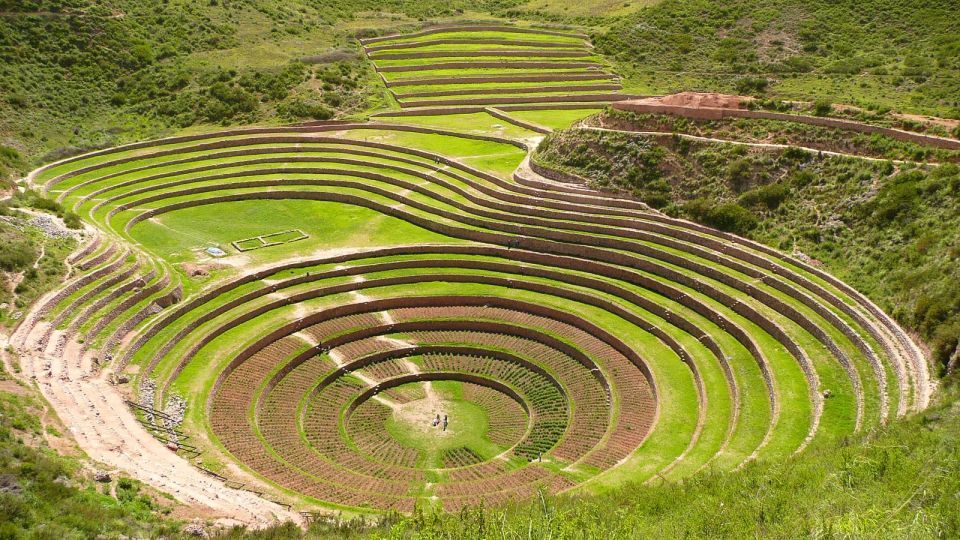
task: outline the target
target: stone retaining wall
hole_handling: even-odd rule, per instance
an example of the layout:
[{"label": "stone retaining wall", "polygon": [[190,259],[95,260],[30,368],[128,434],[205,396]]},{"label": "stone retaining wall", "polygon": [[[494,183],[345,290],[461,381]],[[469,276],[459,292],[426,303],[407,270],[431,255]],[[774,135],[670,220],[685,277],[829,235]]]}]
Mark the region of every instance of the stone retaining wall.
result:
[{"label": "stone retaining wall", "polygon": [[79,262],[75,265],[80,271],[86,271],[101,264],[113,256],[118,248],[116,244],[111,243],[98,253],[96,253],[87,259]]},{"label": "stone retaining wall", "polygon": [[522,69],[602,69],[602,65],[596,62],[568,61],[557,61],[553,62],[543,61],[455,61],[453,62],[441,62],[425,64],[390,66],[375,66],[376,71],[382,73],[397,73],[457,69],[494,69],[499,68]]},{"label": "stone retaining wall", "polygon": [[478,105],[491,105],[525,103],[595,103],[600,102],[604,103],[628,98],[622,94],[610,93],[603,94],[569,94],[542,96],[512,95],[513,96],[465,98],[440,100],[428,100],[404,101],[400,103],[401,108],[422,107]]},{"label": "stone retaining wall", "polygon": [[[142,288],[156,278],[157,272],[155,268],[145,275],[133,280],[121,287],[116,288],[114,291],[104,297],[105,301],[103,305],[110,303],[113,300],[129,292]],[[100,317],[88,333],[89,336],[96,336],[111,322],[118,313],[116,309],[108,313],[104,317]],[[85,346],[90,343],[89,339],[85,344]]]},{"label": "stone retaining wall", "polygon": [[[465,114],[483,112],[486,106],[472,106],[429,107],[417,108],[412,108],[396,111],[388,111],[374,114],[370,118],[379,118],[430,115],[442,115]],[[601,111],[607,104],[583,102],[581,103],[564,103],[546,104],[542,103],[520,104],[513,103],[509,104],[497,105],[497,109],[505,111],[554,110],[592,110]]]},{"label": "stone retaining wall", "polygon": [[584,185],[588,185],[588,182],[583,178],[574,174],[555,169],[544,167],[532,158],[529,161],[529,165],[530,169],[539,175],[552,180],[565,183]]},{"label": "stone retaining wall", "polygon": [[[264,347],[286,336],[323,321],[362,312],[376,312],[404,308],[455,306],[498,307],[531,314],[561,322],[578,329],[607,344],[634,364],[643,374],[649,385],[655,402],[658,394],[657,388],[648,366],[629,346],[605,330],[568,312],[533,303],[492,296],[437,295],[423,297],[409,296],[368,301],[336,306],[283,325],[263,336],[237,354],[219,373],[208,396],[208,409],[218,389],[234,369]],[[248,312],[225,325],[224,331],[239,325],[244,321],[271,311],[277,307],[275,302],[270,305],[262,306]],[[358,284],[344,284],[306,292],[306,298],[339,290],[347,291]],[[404,278],[383,278],[375,281],[382,286],[404,283]],[[181,362],[168,379],[175,379],[185,366],[185,361]],[[203,346],[198,344],[183,359],[187,361]],[[207,343],[209,334],[200,341]]]},{"label": "stone retaining wall", "polygon": [[482,94],[507,94],[511,95],[541,93],[583,92],[607,90],[618,90],[623,87],[618,83],[601,83],[596,84],[553,86],[511,87],[468,88],[449,90],[424,91],[399,94],[395,94],[396,99],[406,99],[422,97],[435,97]]},{"label": "stone retaining wall", "polygon": [[[139,258],[120,272],[116,272],[100,283],[73,299],[71,303],[67,306],[52,320],[51,325],[56,328],[68,317],[76,314],[76,310],[101,293],[133,275],[138,271],[141,263]],[[82,321],[82,318],[76,321]]]},{"label": "stone retaining wall", "polygon": [[448,76],[440,77],[408,78],[384,81],[388,88],[407,86],[440,85],[453,84],[535,82],[556,82],[594,80],[618,80],[614,75],[600,71],[593,73],[573,72],[558,74],[551,74],[547,73],[537,74],[496,75],[480,76],[466,76],[460,77]]},{"label": "stone retaining wall", "polygon": [[[243,145],[264,143],[305,142],[304,138],[294,135],[332,131],[361,129],[402,131],[441,135],[448,135],[463,138],[508,144],[527,151],[527,146],[521,142],[499,137],[459,132],[413,125],[391,124],[316,121],[290,126],[268,128],[250,128],[195,135],[172,137],[159,140],[116,147],[74,157],[42,167],[33,172],[38,172],[53,166],[78,160],[89,157],[99,156],[152,146],[190,142],[234,136],[285,133],[294,134],[293,136],[271,135],[254,140],[248,139],[217,140],[192,146],[189,151],[203,151]],[[50,179],[44,185],[44,189],[48,191],[55,185],[63,180],[107,166],[117,165],[145,158],[141,154],[100,163],[76,169]],[[162,157],[188,151],[182,147],[154,152],[148,155],[152,158]]]},{"label": "stone retaining wall", "polygon": [[[102,350],[106,352],[113,350],[122,339],[146,318],[157,313],[163,309],[180,301],[183,294],[182,285],[178,284],[165,295],[158,298],[140,310],[121,325],[114,332],[105,342]],[[169,275],[164,275],[163,279],[157,284],[159,288],[166,287],[170,281]]]},{"label": "stone retaining wall", "polygon": [[361,44],[365,45],[402,38],[412,38],[451,32],[505,32],[521,34],[533,34],[572,38],[584,40],[590,39],[587,35],[578,33],[554,31],[544,29],[528,28],[500,25],[451,25],[449,26],[438,26],[412,33],[404,34],[396,34],[360,39]]},{"label": "stone retaining wall", "polygon": [[78,261],[80,261],[94,252],[100,245],[102,241],[102,235],[96,233],[87,244],[82,248],[68,256],[66,260],[67,264],[73,265]]},{"label": "stone retaining wall", "polygon": [[[739,314],[764,329],[798,359],[810,376],[809,360],[800,348],[777,324],[762,316],[751,307],[739,302],[734,298],[712,287],[707,286],[685,274],[665,268],[658,264],[626,254],[599,250],[592,246],[543,239],[525,238],[520,249],[528,249],[612,263],[657,274],[667,279],[704,292],[724,305],[729,305]],[[450,236],[466,238],[480,242],[502,244],[512,242],[511,237],[496,233],[463,229],[416,216],[394,207],[375,203],[369,199],[340,193],[283,191],[275,192],[243,193],[177,202],[165,207],[151,210],[136,216],[127,224],[128,228],[143,220],[158,214],[177,209],[237,200],[264,199],[289,199],[326,200],[363,206]],[[679,293],[677,300],[686,305],[687,296]],[[761,368],[769,378],[769,371],[764,362]],[[459,218],[452,213],[443,212],[444,217]],[[743,333],[744,337],[751,341],[750,336]],[[558,239],[567,235],[559,234]],[[768,390],[772,391],[772,386],[768,385]],[[817,386],[811,383],[811,388]]]},{"label": "stone retaining wall", "polygon": [[[831,346],[833,342],[821,330],[810,322],[805,320],[789,306],[783,305],[781,308],[781,312],[787,312],[792,320],[808,322],[812,325],[807,329],[821,340],[843,361],[844,356],[842,352],[837,349],[835,345]],[[557,236],[557,239],[572,241],[576,238],[567,233],[563,233],[560,235],[545,235],[548,236]],[[130,204],[141,204],[145,201],[149,202],[154,199],[149,198],[137,202],[139,203],[127,203]],[[586,227],[572,227],[570,228],[579,229],[583,229],[583,232],[597,232],[595,231],[588,231]],[[193,192],[195,190],[185,190],[179,193],[186,194]],[[765,295],[767,294],[756,290],[755,295]],[[770,297],[765,298],[770,302],[773,302],[776,298]],[[709,268],[704,268],[700,270],[709,274]],[[256,185],[256,183],[249,183],[250,187]],[[119,211],[123,209],[123,207],[119,207],[115,210]],[[243,186],[237,186],[240,187],[246,186],[248,183],[243,183]],[[684,261],[678,261],[678,264],[682,264]],[[737,285],[734,283],[727,283],[735,286]],[[532,224],[536,224],[535,220],[530,223]],[[162,194],[159,198],[165,198]],[[718,276],[710,276],[714,277]]]}]

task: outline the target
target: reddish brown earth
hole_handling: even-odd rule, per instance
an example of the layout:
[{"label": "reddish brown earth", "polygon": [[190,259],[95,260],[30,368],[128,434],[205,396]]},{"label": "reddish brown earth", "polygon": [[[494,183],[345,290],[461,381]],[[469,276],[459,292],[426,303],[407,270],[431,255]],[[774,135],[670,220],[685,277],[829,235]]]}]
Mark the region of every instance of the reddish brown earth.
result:
[{"label": "reddish brown earth", "polygon": [[716,93],[686,92],[682,92],[676,94],[646,98],[638,100],[635,102],[673,106],[679,106],[693,108],[708,108],[737,109],[742,108],[741,104],[751,101],[753,98],[746,96],[731,95]]}]

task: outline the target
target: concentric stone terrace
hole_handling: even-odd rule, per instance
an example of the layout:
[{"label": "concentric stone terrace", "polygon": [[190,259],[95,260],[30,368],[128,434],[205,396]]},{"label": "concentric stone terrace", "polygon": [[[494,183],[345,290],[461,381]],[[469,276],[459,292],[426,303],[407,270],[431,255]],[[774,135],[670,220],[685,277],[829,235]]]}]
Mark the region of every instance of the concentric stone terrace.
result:
[{"label": "concentric stone terrace", "polygon": [[388,89],[403,109],[446,111],[494,106],[509,110],[579,107],[607,103],[628,97],[620,94],[621,85],[617,76],[605,70],[603,59],[594,53],[587,36],[572,32],[490,25],[438,27],[411,34],[391,35],[361,40],[364,50]]},{"label": "concentric stone terrace", "polygon": [[[163,410],[176,395],[188,403],[184,421],[158,430],[228,478],[255,485],[298,504],[411,511],[417,503],[452,509],[527,497],[539,490],[601,489],[624,481],[685,477],[707,468],[733,469],[752,459],[782,456],[925,406],[927,397],[925,360],[904,332],[863,296],[815,267],[761,245],[651,211],[633,200],[548,181],[526,168],[526,135],[509,140],[396,124],[335,124],[251,129],[170,139],[97,152],[48,167],[34,175],[33,182],[95,224],[102,233],[73,258],[78,276],[21,327],[17,342],[56,355],[82,336],[83,362],[136,376],[141,407]],[[296,242],[237,252],[229,242],[297,229]],[[221,259],[206,255],[214,245],[226,253]],[[211,277],[196,280],[198,268]]]}]

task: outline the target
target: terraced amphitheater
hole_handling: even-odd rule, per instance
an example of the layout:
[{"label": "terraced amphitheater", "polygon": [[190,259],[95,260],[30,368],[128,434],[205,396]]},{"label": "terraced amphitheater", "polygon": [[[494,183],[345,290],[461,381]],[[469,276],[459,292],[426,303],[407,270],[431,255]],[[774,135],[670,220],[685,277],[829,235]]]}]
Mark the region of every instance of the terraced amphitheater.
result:
[{"label": "terraced amphitheater", "polygon": [[622,87],[617,76],[607,70],[604,60],[594,52],[586,34],[505,26],[465,25],[454,27],[437,27],[410,34],[401,34],[362,39],[363,51],[373,63],[380,78],[402,110],[379,113],[382,117],[428,114],[450,114],[484,111],[535,131],[542,131],[542,125],[505,115],[509,111],[565,110],[595,108],[630,97],[620,93]]},{"label": "terraced amphitheater", "polygon": [[23,352],[22,363],[89,455],[187,501],[254,523],[317,508],[367,512],[434,506],[448,510],[526,499],[539,493],[583,493],[634,481],[683,479],[706,470],[734,470],[754,460],[780,458],[925,408],[930,390],[927,360],[905,331],[865,296],[815,266],[761,244],[658,212],[633,199],[547,178],[531,169],[528,154],[543,134],[624,96],[582,35],[509,27],[461,27],[364,40],[364,49],[402,109],[364,122],[331,122],[241,129],[168,138],[101,150],[56,162],[30,174],[32,185],[81,215],[90,226],[85,244],[69,259],[73,277],[26,316],[10,342]]}]

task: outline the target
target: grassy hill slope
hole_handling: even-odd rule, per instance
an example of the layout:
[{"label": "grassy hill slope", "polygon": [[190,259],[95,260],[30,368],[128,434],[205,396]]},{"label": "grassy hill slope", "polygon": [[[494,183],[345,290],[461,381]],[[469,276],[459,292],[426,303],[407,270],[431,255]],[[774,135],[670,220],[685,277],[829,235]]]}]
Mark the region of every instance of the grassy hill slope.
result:
[{"label": "grassy hill slope", "polygon": [[960,118],[960,31],[956,17],[957,3],[947,0],[900,2],[893,0],[732,0],[668,0],[612,22],[609,31],[594,37],[599,51],[616,59],[622,72],[639,93],[669,93],[679,90],[714,90],[775,95],[795,99],[824,98],[876,108],[888,107]]}]

